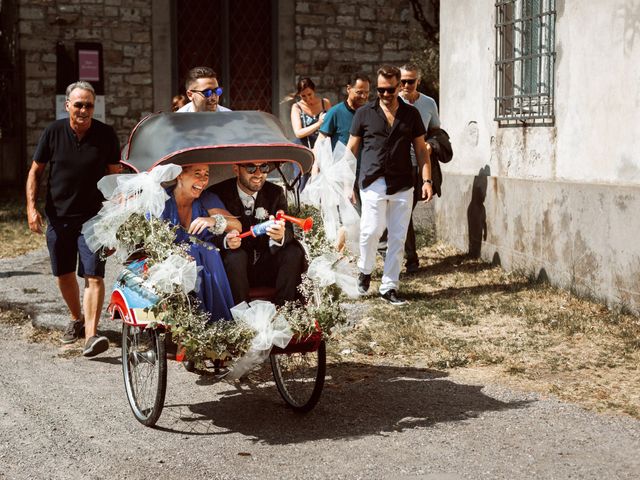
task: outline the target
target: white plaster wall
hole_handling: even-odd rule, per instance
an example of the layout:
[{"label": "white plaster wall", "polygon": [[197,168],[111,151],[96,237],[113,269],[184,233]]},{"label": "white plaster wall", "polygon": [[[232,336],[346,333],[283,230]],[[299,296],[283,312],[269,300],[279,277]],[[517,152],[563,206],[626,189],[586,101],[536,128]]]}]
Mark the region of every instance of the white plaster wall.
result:
[{"label": "white plaster wall", "polygon": [[493,3],[473,0],[442,0],[441,4],[440,57],[440,115],[443,127],[447,130],[453,143],[455,158],[454,162],[442,166],[443,172],[454,171],[461,173],[475,174],[488,163],[491,155],[491,138],[494,134],[493,129],[493,102],[494,76],[490,66],[494,64]]},{"label": "white plaster wall", "polygon": [[575,0],[559,0],[557,27],[557,68],[556,81],[558,178],[570,180],[640,184],[640,0],[601,0],[594,2]]},{"label": "white plaster wall", "polygon": [[444,166],[443,197],[434,202],[437,236],[463,250],[473,250],[487,260],[497,257],[506,270],[517,269],[536,274],[543,270],[554,284],[631,308],[640,313],[640,215],[640,68],[640,0],[557,0],[555,105],[557,119],[553,127],[499,128],[494,120],[495,2],[472,0],[441,0],[440,110],[443,126],[451,135],[455,158]]},{"label": "white plaster wall", "polygon": [[494,121],[495,69],[495,2],[471,0],[441,0],[441,118],[452,139],[455,154],[454,161],[444,167],[442,171],[476,175],[484,167],[484,173],[514,178],[606,183],[640,184],[640,48],[640,0],[600,0],[596,2],[577,0],[557,0],[556,45],[557,54],[555,91],[556,123],[554,127],[498,128]]}]

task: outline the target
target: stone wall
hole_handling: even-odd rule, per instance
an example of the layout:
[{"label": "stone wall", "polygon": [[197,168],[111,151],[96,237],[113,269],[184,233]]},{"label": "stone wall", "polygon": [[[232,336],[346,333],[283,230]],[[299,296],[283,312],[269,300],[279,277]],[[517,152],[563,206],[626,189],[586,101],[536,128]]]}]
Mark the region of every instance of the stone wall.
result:
[{"label": "stone wall", "polygon": [[19,0],[20,48],[24,67],[26,138],[26,157],[30,160],[40,134],[44,127],[55,119],[56,69],[56,43],[62,42],[73,59],[76,42],[101,42],[103,47],[103,57],[105,84],[106,121],[115,128],[121,142],[125,141],[131,129],[142,117],[152,110],[152,87],[151,2],[147,0],[78,0],[74,2],[60,2],[52,0]]},{"label": "stone wall", "polygon": [[[170,12],[171,0],[78,0],[74,2],[61,2],[54,0],[17,0],[19,8],[20,47],[24,68],[26,156],[29,163],[41,130],[55,118],[56,44],[61,41],[73,57],[75,42],[102,42],[105,83],[106,122],[116,129],[121,142],[125,142],[132,127],[146,114],[167,107],[163,104],[154,104],[154,87],[156,103],[171,98],[175,86],[171,86],[171,49],[175,47]],[[279,15],[286,8],[292,10],[286,25],[280,25],[278,30],[292,32],[278,40],[279,44],[291,42],[287,59],[279,61],[279,93],[293,92],[298,76],[310,76],[316,83],[319,93],[335,102],[343,98],[345,85],[349,74],[359,70],[366,71],[374,80],[376,68],[385,63],[399,65],[411,59],[411,31],[418,28],[408,0],[393,2],[385,0],[355,0],[348,2],[336,0],[279,0]],[[289,107],[284,103],[279,113],[284,125],[288,127]],[[154,52],[156,72],[154,76]]]},{"label": "stone wall", "polygon": [[344,97],[344,89],[348,76],[356,71],[361,70],[370,75],[371,79],[375,82],[375,73],[379,66],[386,63],[400,66],[410,60],[411,54],[410,32],[416,26],[408,0],[393,2],[386,0],[355,0],[348,2],[340,0],[296,1],[295,29],[296,41],[296,60],[292,90],[298,77],[309,76],[315,82],[319,93],[327,97],[334,103]]}]

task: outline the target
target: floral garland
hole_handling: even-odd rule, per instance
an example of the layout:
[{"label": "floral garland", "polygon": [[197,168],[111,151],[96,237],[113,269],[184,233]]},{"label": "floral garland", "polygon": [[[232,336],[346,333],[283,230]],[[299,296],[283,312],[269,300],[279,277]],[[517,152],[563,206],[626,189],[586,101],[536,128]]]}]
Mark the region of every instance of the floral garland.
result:
[{"label": "floral garland", "polygon": [[[147,310],[169,327],[173,338],[184,348],[189,359],[200,362],[207,358],[243,357],[249,350],[257,332],[245,323],[234,320],[211,322],[207,313],[200,309],[198,300],[178,285],[174,285],[171,291],[151,287],[158,298],[157,302]],[[303,281],[299,289],[306,303],[288,302],[278,310],[279,316],[286,319],[294,336],[305,338],[319,326],[325,338],[329,338],[335,326],[346,322],[346,316],[340,307],[341,289],[335,285],[320,287],[307,275],[303,275]],[[137,251],[146,256],[147,272],[176,254],[190,261],[187,244],[174,244],[177,227],[153,217],[132,213],[118,229],[116,237],[120,246],[128,251]],[[299,216],[313,216],[315,226],[312,232],[306,235],[295,225],[296,236],[303,236],[310,260],[333,251],[324,235],[321,214],[313,207],[306,206],[302,209],[292,209]],[[159,322],[153,322],[148,326],[155,327]],[[192,242],[197,242],[197,238],[191,238]]]}]

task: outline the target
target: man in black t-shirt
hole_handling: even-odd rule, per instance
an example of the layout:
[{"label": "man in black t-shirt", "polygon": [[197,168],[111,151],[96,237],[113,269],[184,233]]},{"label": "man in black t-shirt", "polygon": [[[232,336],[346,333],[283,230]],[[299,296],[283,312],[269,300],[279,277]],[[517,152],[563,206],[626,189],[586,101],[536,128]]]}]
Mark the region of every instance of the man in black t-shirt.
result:
[{"label": "man in black t-shirt", "polygon": [[376,249],[384,228],[388,229],[387,251],[381,285],[379,291],[382,298],[394,305],[407,303],[397,295],[407,229],[411,217],[414,182],[414,170],[411,159],[411,145],[413,145],[423,183],[421,198],[429,202],[433,195],[429,155],[424,139],[426,131],[418,110],[398,99],[401,74],[398,68],[384,65],[377,72],[377,85],[378,99],[363,106],[356,111],[350,130],[350,137],[347,147],[357,156],[361,147],[359,184],[362,206],[360,230],[360,248],[358,285],[361,293],[366,293],[369,289],[371,274],[375,264]]},{"label": "man in black t-shirt", "polygon": [[[93,119],[96,92],[88,82],[80,81],[69,85],[66,92],[66,109],[69,113],[69,118],[55,121],[45,129],[36,148],[26,184],[27,212],[29,227],[34,233],[42,233],[44,224],[36,206],[39,185],[46,167],[49,163],[48,186],[45,208],[47,220],[46,236],[53,273],[57,278],[59,289],[71,315],[71,319],[62,339],[63,343],[73,343],[84,335],[86,339],[83,355],[90,357],[106,351],[109,345],[106,337],[96,335],[104,298],[104,276],[105,262],[88,248],[81,232],[82,224],[96,214],[101,207],[103,198],[96,184],[104,175],[119,172],[119,142],[113,128]],[[79,274],[85,281],[82,303],[75,272],[77,264]]]}]

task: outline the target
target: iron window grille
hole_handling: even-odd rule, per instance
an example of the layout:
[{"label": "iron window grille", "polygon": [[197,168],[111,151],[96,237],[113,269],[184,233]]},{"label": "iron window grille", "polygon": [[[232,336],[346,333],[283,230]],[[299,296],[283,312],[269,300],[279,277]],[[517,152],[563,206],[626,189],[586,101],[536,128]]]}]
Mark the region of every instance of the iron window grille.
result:
[{"label": "iron window grille", "polygon": [[499,126],[540,125],[547,126],[554,124],[554,75],[555,53],[555,23],[556,19],[555,0],[497,0],[495,5],[496,9],[495,116]]}]

